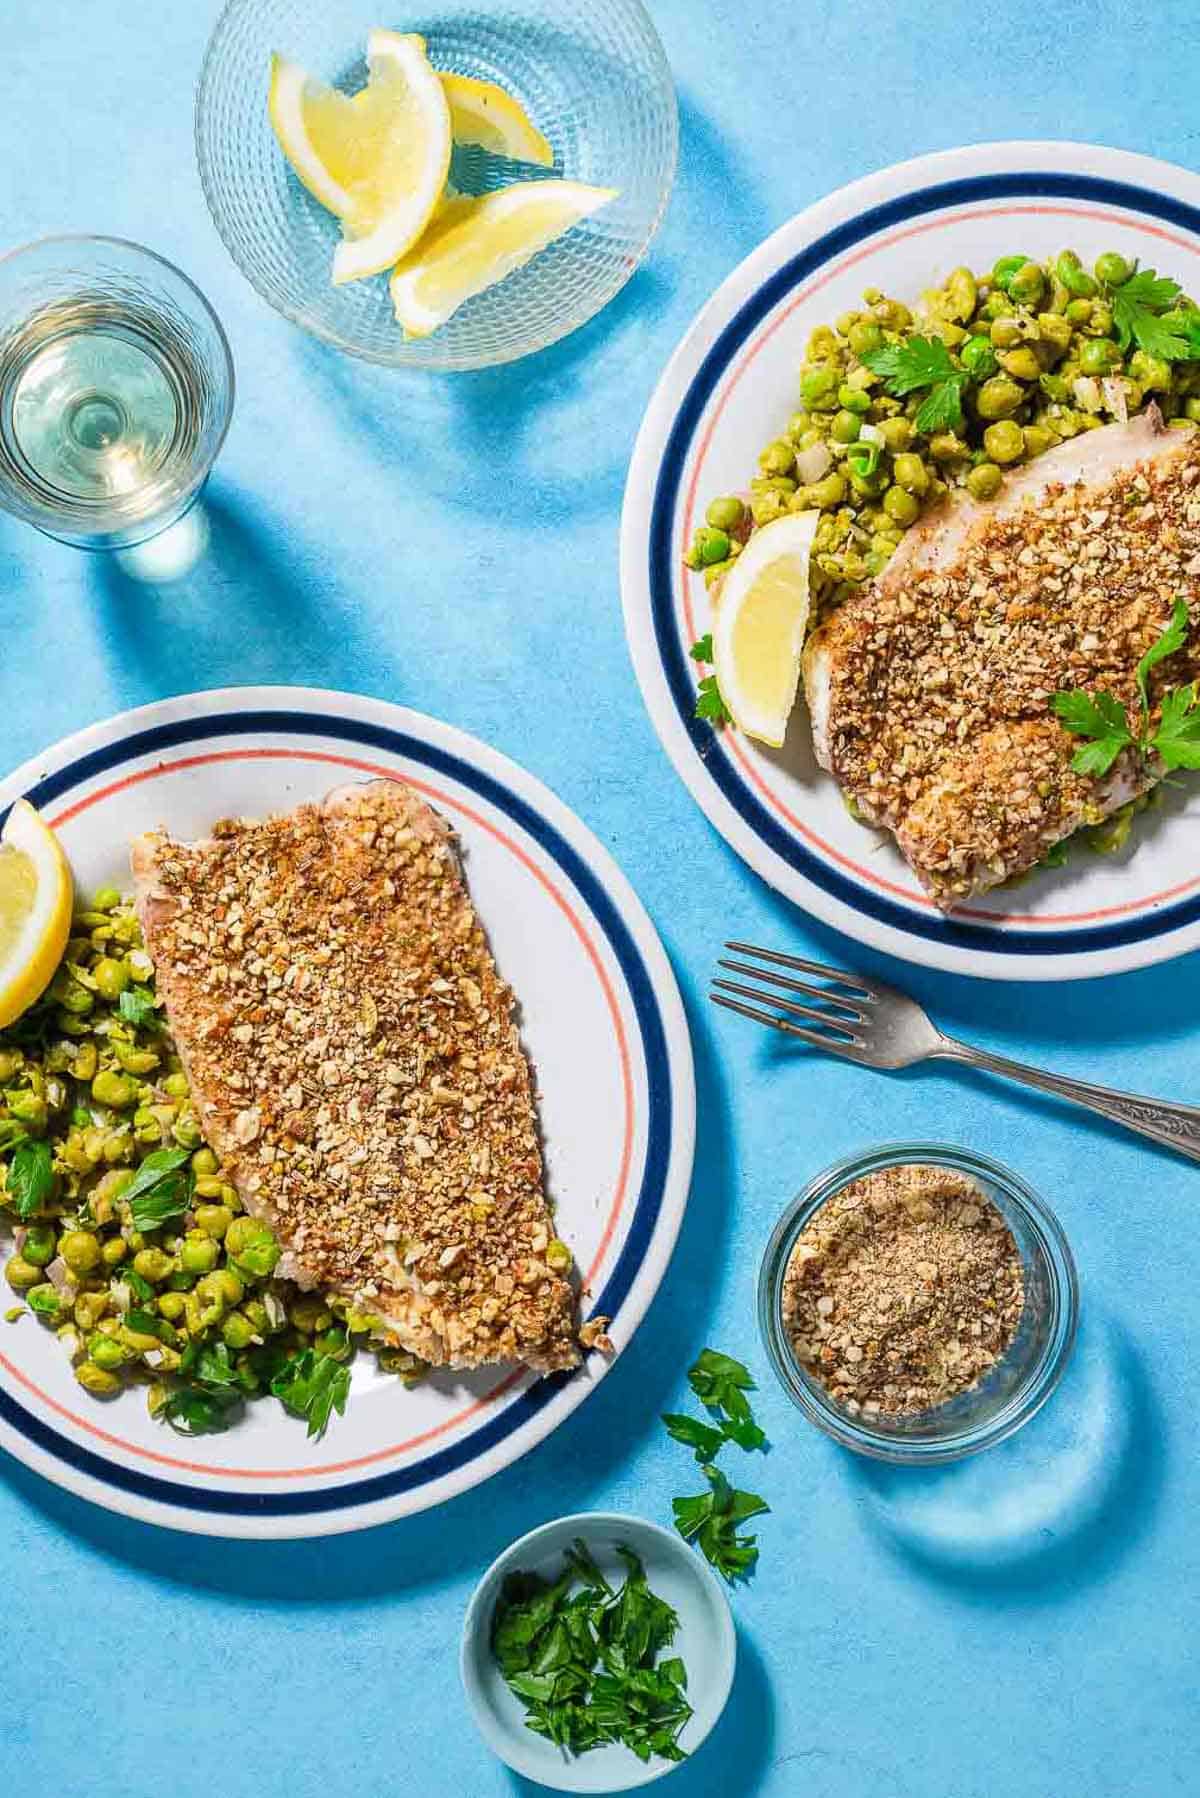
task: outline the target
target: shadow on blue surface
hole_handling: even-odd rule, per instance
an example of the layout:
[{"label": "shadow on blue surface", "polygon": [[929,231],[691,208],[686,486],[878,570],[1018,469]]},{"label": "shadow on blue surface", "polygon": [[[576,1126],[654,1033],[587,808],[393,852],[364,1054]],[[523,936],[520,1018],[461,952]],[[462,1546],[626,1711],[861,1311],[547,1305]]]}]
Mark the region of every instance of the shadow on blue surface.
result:
[{"label": "shadow on blue surface", "polygon": [[[775,1738],[775,1711],[769,1681],[758,1648],[742,1627],[738,1629],[738,1665],[729,1702],[713,1733],[689,1761],[679,1766],[671,1775],[671,1798],[751,1798],[759,1791],[772,1758]],[[510,1771],[508,1776],[514,1792],[525,1798],[538,1798],[547,1788]]]},{"label": "shadow on blue surface", "polygon": [[378,638],[360,632],[353,596],[341,588],[291,526],[276,528],[259,501],[216,483],[202,501],[209,542],[199,562],[181,578],[158,584],[133,579],[114,555],[89,556],[86,573],[96,597],[102,651],[142,688],[163,696],[196,682],[206,687],[275,682],[320,685],[327,669],[344,667],[348,657],[363,674],[363,689],[399,699],[399,678]]},{"label": "shadow on blue surface", "polygon": [[1166,1456],[1162,1416],[1138,1350],[1122,1330],[1106,1319],[1085,1319],[1073,1366],[1042,1412],[1018,1435],[986,1453],[936,1469],[911,1469],[849,1457],[849,1471],[868,1497],[868,1511],[887,1545],[904,1560],[964,1600],[987,1606],[1053,1604],[1077,1597],[1088,1585],[1106,1580],[1152,1526],[1163,1483]]},{"label": "shadow on blue surface", "polygon": [[476,1577],[516,1536],[557,1515],[588,1508],[590,1496],[601,1484],[611,1488],[605,1508],[641,1509],[636,1491],[611,1499],[614,1469],[634,1462],[642,1438],[662,1431],[657,1414],[670,1405],[682,1381],[682,1372],[704,1344],[705,1319],[713,1313],[731,1219],[732,1147],[724,1078],[707,1036],[694,1028],[698,1098],[697,1168],[681,1236],[666,1278],[643,1326],[593,1396],[536,1450],[486,1484],[433,1510],[358,1534],[331,1536],[319,1542],[223,1540],[158,1529],[89,1505],[0,1454],[6,1481],[49,1520],[99,1552],[157,1578],[259,1604],[362,1602],[451,1579]]},{"label": "shadow on blue surface", "polygon": [[[730,149],[692,102],[680,99],[680,177],[664,227],[645,262],[603,311],[564,340],[516,363],[464,373],[427,375],[366,365],[301,332],[291,342],[305,375],[339,423],[346,423],[390,463],[411,470],[412,486],[400,503],[411,504],[418,493],[478,517],[508,509],[515,492],[532,525],[557,518],[576,521],[611,514],[619,503],[640,410],[630,410],[619,432],[611,431],[613,396],[633,389],[648,399],[665,351],[658,334],[680,290],[695,293],[696,305],[762,235],[750,180]],[[718,224],[712,217],[706,183],[715,181],[731,203]]]},{"label": "shadow on blue surface", "polygon": [[[756,938],[764,947],[806,953],[833,966],[880,977],[921,1002],[944,1032],[1077,1077],[1085,1076],[1089,1047],[1118,1048],[1154,1043],[1157,1051],[1192,1037],[1200,1007],[1200,953],[1122,975],[1116,987],[1111,978],[1054,982],[1041,987],[972,978],[911,965],[859,944],[808,915],[782,896],[762,887],[755,902],[773,915],[770,927]],[[1098,1140],[1137,1141],[1144,1152],[1178,1166],[1175,1153],[1071,1104],[992,1076],[936,1062],[897,1072],[870,1071],[870,1079],[908,1083],[951,1077],[984,1087],[1016,1110],[1094,1131]],[[760,1057],[765,1064],[800,1063],[821,1053],[779,1032],[760,1030]],[[714,925],[710,966],[714,973],[724,939],[746,934],[735,915]],[[1177,1101],[1200,1103],[1200,1093],[1172,1090],[1169,1076],[1157,1075],[1152,1090]],[[759,1028],[747,1020],[745,1030]]]}]

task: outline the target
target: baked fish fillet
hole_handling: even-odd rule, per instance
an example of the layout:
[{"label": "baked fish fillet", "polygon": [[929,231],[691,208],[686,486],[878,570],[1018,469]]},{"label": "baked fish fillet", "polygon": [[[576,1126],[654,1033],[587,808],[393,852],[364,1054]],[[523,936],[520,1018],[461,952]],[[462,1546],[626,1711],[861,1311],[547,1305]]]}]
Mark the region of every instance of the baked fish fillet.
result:
[{"label": "baked fish fillet", "polygon": [[270,1222],[284,1247],[281,1272],[307,1286],[346,1296],[385,1319],[399,1344],[428,1362],[462,1368],[508,1360],[549,1371],[578,1362],[573,1289],[545,1260],[554,1231],[546,1200],[530,1070],[515,1027],[513,995],[500,978],[471,902],[447,824],[404,784],[380,781],[346,788],[264,822],[221,822],[209,839],[186,844],[154,832],[132,846],[138,908],[167,1016],[206,1136],[226,1166],[248,1210]]},{"label": "baked fish fillet", "polygon": [[[817,755],[868,821],[892,831],[902,852],[940,907],[948,909],[1035,866],[1053,845],[1132,799],[1161,779],[1162,769],[1126,751],[1103,778],[1080,776],[1069,765],[1079,745],[1050,710],[1059,689],[1109,690],[1126,705],[1136,699],[1135,664],[1168,624],[1176,597],[1186,599],[1194,627],[1200,622],[1200,431],[1165,427],[1155,407],[1130,422],[1096,429],[1044,455],[1009,479],[1002,497],[986,506],[956,495],[909,532],[883,574],[832,613],[805,646],[804,678]],[[1190,646],[1156,668],[1151,697],[1197,675],[1197,653]]]}]

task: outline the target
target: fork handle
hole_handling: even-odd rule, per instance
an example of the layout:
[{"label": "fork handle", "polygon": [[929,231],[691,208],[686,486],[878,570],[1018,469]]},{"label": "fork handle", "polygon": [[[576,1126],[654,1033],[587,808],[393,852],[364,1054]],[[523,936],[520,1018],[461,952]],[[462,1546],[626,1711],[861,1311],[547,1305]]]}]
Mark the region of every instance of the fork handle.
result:
[{"label": "fork handle", "polygon": [[1011,1079],[1029,1087],[1074,1101],[1079,1105],[1194,1160],[1200,1161],[1200,1108],[1127,1093],[1040,1070],[948,1038],[937,1054]]}]

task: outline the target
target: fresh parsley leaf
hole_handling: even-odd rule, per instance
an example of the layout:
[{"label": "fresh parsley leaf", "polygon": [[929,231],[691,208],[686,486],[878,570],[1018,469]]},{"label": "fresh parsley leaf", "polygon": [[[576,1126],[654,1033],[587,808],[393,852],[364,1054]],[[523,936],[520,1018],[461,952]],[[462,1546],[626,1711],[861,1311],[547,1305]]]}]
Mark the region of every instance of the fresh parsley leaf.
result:
[{"label": "fresh parsley leaf", "polygon": [[746,1366],[719,1352],[706,1348],[689,1371],[689,1383],[701,1402],[722,1414],[723,1435],[748,1451],[764,1446],[767,1438],[754,1419],[746,1391],[755,1389],[755,1383]]},{"label": "fresh parsley leaf", "polygon": [[1178,283],[1167,277],[1159,277],[1153,269],[1141,269],[1122,285],[1108,290],[1119,347],[1127,352],[1133,343],[1148,354],[1169,362],[1200,358],[1200,316],[1190,309],[1177,306],[1183,294]]},{"label": "fresh parsley leaf", "polygon": [[526,1704],[525,1726],[574,1755],[604,1743],[621,1742],[645,1762],[655,1753],[673,1761],[684,1757],[677,1738],[692,1713],[686,1697],[687,1673],[679,1656],[657,1659],[672,1642],[679,1624],[673,1608],[649,1589],[643,1564],[627,1546],[615,1549],[627,1568],[627,1578],[619,1590],[601,1573],[585,1543],[577,1539],[559,1578],[552,1582],[522,1571],[506,1578],[492,1620],[491,1649],[509,1686]]},{"label": "fresh parsley leaf", "polygon": [[7,1171],[5,1193],[8,1201],[21,1219],[32,1217],[52,1195],[54,1182],[51,1148],[47,1142],[25,1139],[16,1143]]},{"label": "fresh parsley leaf", "polygon": [[154,994],[149,988],[136,985],[128,988],[119,995],[118,1008],[120,1017],[134,1026],[153,1031],[160,1029],[160,1020]]},{"label": "fresh parsley leaf", "polygon": [[1170,690],[1164,697],[1159,724],[1149,744],[1161,759],[1167,769],[1200,769],[1200,702],[1197,698],[1196,684]]},{"label": "fresh parsley leaf", "polygon": [[1069,858],[1069,837],[1053,844],[1048,848],[1042,857],[1039,866],[1048,869],[1057,869],[1066,865]]},{"label": "fresh parsley leaf", "polygon": [[713,660],[713,642],[711,633],[707,633],[691,645],[689,656],[698,663],[711,664]]},{"label": "fresh parsley leaf", "polygon": [[1149,705],[1147,678],[1153,667],[1166,658],[1178,652],[1186,643],[1190,626],[1188,608],[1182,597],[1175,599],[1169,624],[1138,662],[1136,670],[1136,679],[1142,706],[1143,718],[1148,715]]},{"label": "fresh parsley leaf", "polygon": [[750,1571],[758,1559],[757,1537],[737,1534],[737,1525],[770,1509],[759,1495],[732,1488],[718,1468],[706,1464],[702,1469],[710,1487],[709,1492],[692,1497],[678,1497],[672,1500],[676,1528],[686,1540],[694,1541],[712,1565],[730,1582]]},{"label": "fresh parsley leaf", "polygon": [[129,1203],[132,1223],[140,1231],[154,1230],[165,1222],[186,1212],[192,1198],[193,1178],[190,1167],[185,1167],[191,1152],[182,1148],[156,1150],[146,1155],[121,1196]]},{"label": "fresh parsley leaf", "polygon": [[240,1413],[243,1402],[240,1391],[224,1387],[208,1387],[184,1381],[173,1384],[166,1398],[161,1415],[180,1434],[191,1436],[222,1431],[230,1427]]},{"label": "fresh parsley leaf", "polygon": [[343,1415],[349,1393],[351,1376],[349,1367],[330,1356],[309,1347],[292,1358],[271,1382],[271,1391],[291,1413],[306,1419],[308,1437],[316,1439],[323,1436],[333,1411]]},{"label": "fresh parsley leaf", "polygon": [[1052,701],[1052,709],[1070,733],[1091,739],[1075,752],[1071,765],[1074,771],[1083,775],[1100,776],[1107,773],[1122,750],[1134,742],[1124,707],[1110,693],[1104,692],[1091,696],[1080,690],[1056,693]]},{"label": "fresh parsley leaf", "polygon": [[174,1339],[174,1332],[166,1321],[144,1309],[134,1307],[126,1313],[123,1321],[128,1328],[136,1333],[161,1339]]},{"label": "fresh parsley leaf", "polygon": [[954,364],[942,338],[914,335],[901,343],[887,344],[876,350],[865,352],[861,359],[872,371],[883,378],[890,393],[899,398],[923,389],[930,389],[913,420],[917,430],[924,433],[955,429],[963,423],[961,395],[970,380],[969,374]]},{"label": "fresh parsley leaf", "polygon": [[723,1430],[686,1415],[668,1413],[661,1416],[671,1437],[694,1450],[698,1463],[710,1462],[715,1459],[726,1439]]},{"label": "fresh parsley leaf", "polygon": [[700,681],[696,701],[695,716],[715,724],[723,724],[730,721],[732,717],[721,695],[714,675],[708,675]]}]

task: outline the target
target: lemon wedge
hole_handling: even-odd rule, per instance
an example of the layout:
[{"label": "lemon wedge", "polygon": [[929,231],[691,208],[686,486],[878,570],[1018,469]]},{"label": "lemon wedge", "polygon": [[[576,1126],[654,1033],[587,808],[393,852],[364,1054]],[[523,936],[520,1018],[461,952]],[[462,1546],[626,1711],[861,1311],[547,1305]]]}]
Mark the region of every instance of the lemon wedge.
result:
[{"label": "lemon wedge", "polygon": [[721,587],[713,630],[713,666],[720,692],[737,726],[746,734],[774,747],[782,746],[796,696],[809,607],[809,561],[819,515],[814,510],[782,516],[756,531],[727,573]]},{"label": "lemon wedge", "polygon": [[553,165],[553,151],[547,139],[534,125],[517,100],[497,84],[445,72],[440,77],[450,109],[452,137],[456,142],[480,146],[489,152],[549,167]]},{"label": "lemon wedge", "polygon": [[14,802],[0,838],[0,1028],[8,1026],[38,998],[53,978],[67,943],[72,916],[73,886],[70,868],[55,836],[36,811],[24,798]]},{"label": "lemon wedge", "polygon": [[425,337],[446,321],[464,301],[504,279],[566,231],[616,197],[617,190],[564,180],[541,180],[513,185],[479,197],[459,196],[446,201],[432,227],[408,257],[397,265],[389,285],[396,316],[408,336]]},{"label": "lemon wedge", "polygon": [[270,120],[282,150],[302,183],[341,221],[344,240],[334,253],[332,280],[336,286],[379,273],[396,263],[420,237],[440,203],[447,177],[451,150],[450,110],[442,82],[430,65],[423,38],[379,29],[370,32],[367,49],[369,84],[352,97],[311,78],[300,65],[276,53],[272,58],[268,107]]}]

